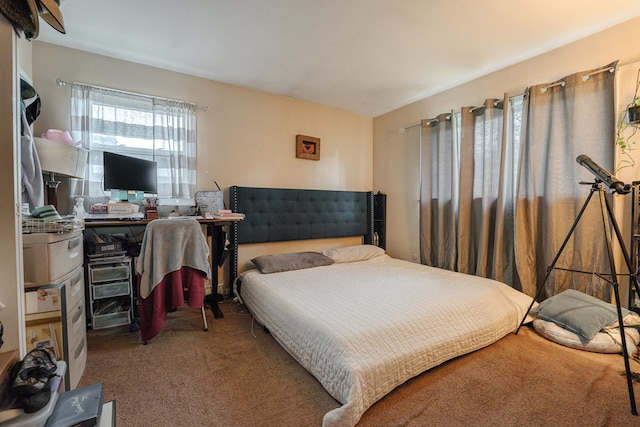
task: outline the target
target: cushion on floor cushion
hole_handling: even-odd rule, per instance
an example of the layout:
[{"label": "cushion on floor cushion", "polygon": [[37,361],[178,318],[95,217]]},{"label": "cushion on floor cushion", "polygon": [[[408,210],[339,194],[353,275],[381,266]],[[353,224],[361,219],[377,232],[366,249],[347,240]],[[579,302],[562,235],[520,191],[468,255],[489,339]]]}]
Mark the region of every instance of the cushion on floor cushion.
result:
[{"label": "cushion on floor cushion", "polygon": [[[573,289],[568,289],[541,302],[538,306],[531,310],[531,314],[541,319],[553,322],[563,328],[580,335],[586,340],[590,340],[604,328],[618,320],[616,306],[587,294]],[[625,316],[631,312],[622,308],[622,315]]]},{"label": "cushion on floor cushion", "polygon": [[[534,329],[542,336],[552,341],[562,345],[576,349],[601,353],[622,353],[621,337],[619,328],[610,328],[596,334],[591,340],[587,340],[579,335],[561,327],[552,322],[537,318],[533,322]],[[635,353],[640,342],[640,333],[635,327],[625,327],[625,334],[628,354],[631,355]]]}]

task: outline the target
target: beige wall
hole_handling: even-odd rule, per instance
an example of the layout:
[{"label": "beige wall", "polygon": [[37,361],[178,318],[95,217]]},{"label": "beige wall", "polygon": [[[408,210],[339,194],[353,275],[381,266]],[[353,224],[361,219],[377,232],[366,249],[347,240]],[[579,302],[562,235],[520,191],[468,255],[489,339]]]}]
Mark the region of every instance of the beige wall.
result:
[{"label": "beige wall", "polygon": [[[32,50],[33,80],[42,102],[41,113],[34,125],[34,134],[39,135],[48,129],[70,129],[70,87],[57,85],[56,78],[68,82],[78,82],[192,102],[200,106],[211,106],[209,111],[197,110],[197,190],[216,190],[214,180],[222,187],[228,200],[228,187],[234,185],[264,187],[372,191],[373,119],[331,108],[151,67],[40,42],[34,42]],[[295,138],[297,134],[319,137],[321,141],[321,159],[317,161],[295,158]],[[69,199],[61,195],[59,204],[71,210],[72,205],[64,203]],[[59,190],[68,189],[64,181]]]},{"label": "beige wall", "polygon": [[[289,98],[255,91],[213,81],[115,59],[36,41],[33,45],[33,68],[34,84],[42,99],[42,113],[34,124],[36,136],[50,128],[69,130],[70,87],[56,85],[56,78],[69,82],[74,81],[192,102],[202,106],[210,106],[210,111],[198,110],[198,137],[197,179],[199,190],[215,190],[214,178],[223,189],[233,185],[268,187],[368,191],[372,189],[372,118],[366,117]],[[302,134],[321,138],[321,161],[316,161],[295,158],[295,134]]]},{"label": "beige wall", "polygon": [[[640,17],[587,38],[496,72],[484,77],[409,105],[374,119],[374,187],[388,194],[387,231],[387,248],[390,255],[414,261],[419,253],[418,227],[419,189],[418,171],[419,167],[419,127],[411,127],[419,123],[421,119],[434,117],[441,113],[453,110],[459,110],[461,106],[480,105],[485,98],[502,98],[504,93],[515,95],[523,92],[527,86],[556,80],[568,74],[601,66],[619,59],[621,66],[618,78],[625,87],[635,86],[635,73],[628,68],[638,69],[633,63],[640,60]],[[640,165],[620,173],[624,180],[640,180]],[[619,100],[624,106],[632,97],[627,88],[625,98]],[[404,133],[399,130],[409,127]],[[613,135],[611,142],[613,148],[614,140]]]}]

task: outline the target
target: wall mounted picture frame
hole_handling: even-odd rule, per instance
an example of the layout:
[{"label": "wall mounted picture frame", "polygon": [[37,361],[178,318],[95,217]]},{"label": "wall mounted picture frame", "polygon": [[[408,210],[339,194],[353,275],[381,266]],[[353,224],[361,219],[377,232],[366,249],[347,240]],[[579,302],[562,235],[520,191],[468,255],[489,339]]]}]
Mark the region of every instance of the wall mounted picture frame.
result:
[{"label": "wall mounted picture frame", "polygon": [[304,135],[296,135],[296,157],[299,158],[313,160],[320,160],[320,138],[313,137]]}]

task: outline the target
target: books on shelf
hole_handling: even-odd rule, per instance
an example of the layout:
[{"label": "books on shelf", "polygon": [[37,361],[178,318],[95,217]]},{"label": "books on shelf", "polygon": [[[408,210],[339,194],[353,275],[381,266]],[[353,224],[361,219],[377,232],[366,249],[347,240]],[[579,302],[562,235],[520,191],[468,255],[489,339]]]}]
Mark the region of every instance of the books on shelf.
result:
[{"label": "books on shelf", "polygon": [[235,212],[230,211],[232,210],[226,209],[218,209],[213,215],[214,220],[215,219],[240,220],[244,219],[245,215],[241,213]]}]

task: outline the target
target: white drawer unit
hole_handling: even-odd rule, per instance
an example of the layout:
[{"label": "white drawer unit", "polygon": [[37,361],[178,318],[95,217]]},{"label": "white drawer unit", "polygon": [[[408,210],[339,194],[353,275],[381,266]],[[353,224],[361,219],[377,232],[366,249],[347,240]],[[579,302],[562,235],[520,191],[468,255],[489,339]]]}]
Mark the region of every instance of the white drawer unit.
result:
[{"label": "white drawer unit", "polygon": [[65,233],[35,233],[23,235],[27,338],[27,351],[37,345],[47,345],[57,350],[58,356],[67,363],[67,374],[65,378],[65,389],[70,390],[76,388],[85,369],[87,354],[85,294],[85,287],[83,263],[83,238],[81,230]]},{"label": "white drawer unit", "polygon": [[54,283],[54,281],[67,274],[79,266],[83,266],[83,236],[81,230],[67,233],[35,233],[23,235],[23,242],[25,287]]},{"label": "white drawer unit", "polygon": [[132,319],[133,308],[132,287],[132,262],[130,257],[123,256],[115,258],[99,259],[92,259],[87,265],[90,295],[91,329],[100,329],[130,324]]}]

